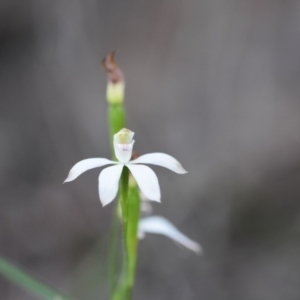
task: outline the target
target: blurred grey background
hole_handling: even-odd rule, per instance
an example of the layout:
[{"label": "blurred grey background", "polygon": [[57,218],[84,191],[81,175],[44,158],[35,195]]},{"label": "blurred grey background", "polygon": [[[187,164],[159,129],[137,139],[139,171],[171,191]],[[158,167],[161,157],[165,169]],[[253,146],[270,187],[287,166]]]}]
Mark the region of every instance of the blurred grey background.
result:
[{"label": "blurred grey background", "polygon": [[[108,299],[107,263],[109,231],[113,205],[102,208],[97,193],[98,170],[87,172],[73,183],[61,185],[72,165],[82,159],[92,157],[109,157],[105,94],[106,78],[100,67],[101,58],[114,49],[118,50],[117,59],[126,76],[126,104],[129,128],[136,132],[136,150],[141,153],[158,151],[169,153],[178,159],[190,173],[180,176],[156,167],[162,191],[162,204],[155,204],[155,213],[165,216],[191,238],[200,242],[206,253],[201,257],[179,248],[166,238],[150,235],[140,243],[135,299],[151,300],[193,299],[300,300],[300,6],[298,0],[165,0],[121,0],[84,0],[25,1],[1,0],[0,8],[0,253],[48,283],[80,300]],[[8,300],[40,299],[0,277],[0,298]]]}]

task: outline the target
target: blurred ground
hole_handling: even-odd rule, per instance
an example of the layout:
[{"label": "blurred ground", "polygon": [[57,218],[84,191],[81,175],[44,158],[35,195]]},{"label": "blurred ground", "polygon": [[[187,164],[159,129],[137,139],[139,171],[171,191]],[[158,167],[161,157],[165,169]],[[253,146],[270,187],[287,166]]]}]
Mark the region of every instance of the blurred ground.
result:
[{"label": "blurred ground", "polygon": [[[156,167],[162,190],[162,205],[155,205],[155,212],[165,216],[192,238],[200,242],[206,253],[202,258],[178,248],[170,241],[158,236],[150,236],[141,243],[135,299],[190,299],[298,300],[300,296],[300,134],[300,59],[300,2],[295,0],[231,0],[107,1],[103,0],[23,1],[1,0],[0,5],[0,203],[0,253],[49,283],[82,300],[107,299],[106,272],[108,233],[112,207],[101,208],[97,193],[97,170],[88,172],[75,182],[64,186],[62,182],[73,164],[86,157],[109,157],[105,94],[106,79],[100,67],[101,58],[112,49],[118,49],[118,60],[125,73],[127,85],[126,102],[129,128],[136,132],[136,150],[142,153],[157,151],[166,152],[178,158],[189,172],[187,176],[180,176]],[[8,300],[39,299],[0,278],[0,298]]]}]

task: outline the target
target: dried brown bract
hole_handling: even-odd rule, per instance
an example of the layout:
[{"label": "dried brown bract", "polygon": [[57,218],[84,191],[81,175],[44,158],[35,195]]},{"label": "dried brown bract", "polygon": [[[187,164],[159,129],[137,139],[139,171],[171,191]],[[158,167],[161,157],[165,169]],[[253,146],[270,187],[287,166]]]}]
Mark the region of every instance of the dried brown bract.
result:
[{"label": "dried brown bract", "polygon": [[124,76],[122,71],[117,64],[115,59],[116,53],[116,51],[112,51],[112,52],[105,56],[102,61],[102,66],[107,75],[108,81],[111,83],[116,84],[122,82],[124,82]]}]

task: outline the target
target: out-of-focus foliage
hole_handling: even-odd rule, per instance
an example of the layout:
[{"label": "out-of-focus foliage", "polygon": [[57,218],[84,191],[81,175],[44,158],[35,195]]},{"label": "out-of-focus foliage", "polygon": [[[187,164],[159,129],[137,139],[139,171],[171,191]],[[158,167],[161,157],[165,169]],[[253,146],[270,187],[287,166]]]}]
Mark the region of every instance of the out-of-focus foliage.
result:
[{"label": "out-of-focus foliage", "polygon": [[[106,299],[108,288],[106,268],[109,224],[111,220],[112,206],[102,209],[97,196],[97,171],[88,172],[74,184],[63,187],[62,182],[73,164],[86,157],[109,157],[105,92],[106,78],[100,67],[102,56],[117,48],[119,61],[126,76],[126,105],[129,128],[136,132],[136,149],[141,153],[159,151],[169,153],[180,160],[189,173],[181,177],[157,168],[162,190],[162,204],[155,205],[155,212],[165,216],[193,239],[200,242],[206,252],[202,258],[175,247],[169,240],[151,235],[140,244],[136,299],[265,299],[300,299],[300,244],[299,240],[300,222],[300,107],[299,100],[300,6],[297,0],[235,0],[103,1],[97,0],[15,1],[0,1],[0,221],[0,252],[58,288],[69,292],[79,299]],[[36,299],[0,278],[0,298],[8,300]]]}]

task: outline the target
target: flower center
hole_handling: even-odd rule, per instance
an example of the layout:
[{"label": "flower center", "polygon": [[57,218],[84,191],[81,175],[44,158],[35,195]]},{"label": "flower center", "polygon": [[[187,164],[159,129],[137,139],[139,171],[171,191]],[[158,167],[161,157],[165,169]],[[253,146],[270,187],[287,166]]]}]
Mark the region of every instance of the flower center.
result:
[{"label": "flower center", "polygon": [[[128,129],[124,128],[119,131],[119,132],[114,135],[114,141],[118,144],[122,144],[122,147],[128,147],[127,144],[130,144],[132,142],[134,134],[135,133],[131,131]],[[125,148],[124,148],[125,151],[127,149]],[[121,149],[123,150],[123,148]]]}]

